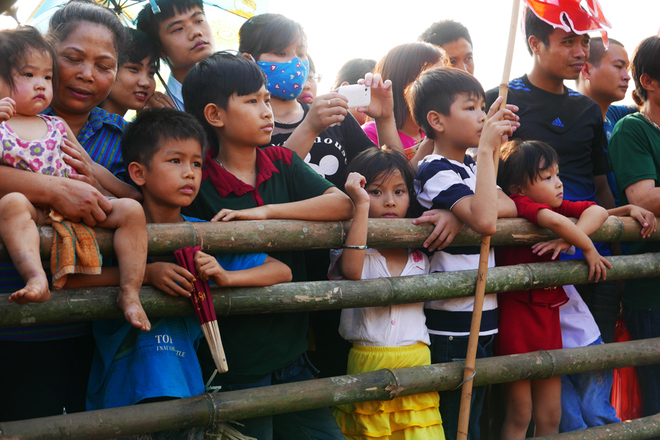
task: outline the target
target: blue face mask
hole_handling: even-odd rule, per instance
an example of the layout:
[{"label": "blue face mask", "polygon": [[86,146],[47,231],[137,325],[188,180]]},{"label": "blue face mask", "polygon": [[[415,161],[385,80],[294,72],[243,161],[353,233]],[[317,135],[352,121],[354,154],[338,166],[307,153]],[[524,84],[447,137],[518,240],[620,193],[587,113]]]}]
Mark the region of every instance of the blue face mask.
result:
[{"label": "blue face mask", "polygon": [[307,80],[309,69],[309,61],[304,61],[297,57],[285,63],[260,61],[257,63],[265,73],[268,79],[267,88],[272,96],[284,100],[293,100],[297,98],[302,91]]}]

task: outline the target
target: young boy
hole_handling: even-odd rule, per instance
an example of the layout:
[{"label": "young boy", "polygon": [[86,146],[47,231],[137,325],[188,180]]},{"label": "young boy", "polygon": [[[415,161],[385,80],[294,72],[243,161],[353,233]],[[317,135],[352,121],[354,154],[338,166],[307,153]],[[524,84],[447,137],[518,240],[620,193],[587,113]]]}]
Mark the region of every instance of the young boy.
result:
[{"label": "young boy", "polygon": [[[95,321],[93,325],[96,347],[87,394],[87,409],[92,410],[193,396],[204,392],[202,373],[195,351],[202,337],[201,327],[194,316],[153,319],[151,331],[147,333],[136,331],[120,320]],[[145,215],[149,223],[172,223],[201,220],[181,216],[181,207],[189,205],[198,193],[202,170],[202,146],[206,143],[204,130],[192,116],[172,109],[154,109],[140,113],[126,131],[122,143],[123,152],[131,178],[142,191]],[[199,251],[195,256],[196,267],[200,278],[224,286],[261,286],[290,281],[291,273],[287,266],[264,254],[224,254],[217,259]],[[173,258],[168,257],[161,261],[150,260],[146,270],[144,283],[154,286],[173,296],[181,295],[189,297],[194,277],[185,269],[172,262]],[[116,284],[116,273],[112,267],[101,275],[105,285]],[[204,428],[192,428],[190,433],[181,432],[182,438],[203,438]],[[231,369],[240,365],[228,350],[228,362]],[[83,284],[91,278],[77,280]],[[222,337],[222,318],[219,325]],[[161,432],[152,436],[158,439]]]},{"label": "young boy", "polygon": [[[517,127],[516,116],[508,109],[497,111],[502,99],[497,100],[487,116],[484,110],[485,93],[479,82],[467,72],[452,68],[438,68],[426,71],[413,84],[408,99],[416,122],[433,142],[433,153],[420,162],[415,182],[419,202],[427,209],[448,209],[473,230],[484,235],[495,234],[497,217],[514,217],[518,214],[515,205],[497,186],[493,158],[495,149]],[[426,304],[426,318],[431,340],[432,363],[447,362],[465,358],[474,302],[472,297],[433,301]],[[431,261],[431,272],[478,269],[479,247],[463,247],[434,252]],[[493,294],[485,297],[477,357],[492,356],[492,341],[497,329],[497,296]],[[447,439],[456,439],[461,390],[440,393],[440,410]],[[474,388],[469,430],[470,438],[479,439],[479,419],[485,395],[485,387]],[[465,154],[467,149],[478,146],[479,179],[474,160]],[[488,267],[494,266],[492,249]]]},{"label": "young boy", "polygon": [[[158,45],[162,57],[169,66],[171,73],[167,86],[170,97],[177,108],[182,111],[184,107],[181,91],[182,83],[186,75],[196,63],[215,52],[215,47],[211,28],[204,14],[203,0],[154,0],[161,10],[154,14],[151,3],[147,3],[138,15],[136,27],[147,34]],[[165,105],[159,101],[168,99],[158,96],[147,104],[151,107],[158,107]]]},{"label": "young boy", "polygon": [[[186,110],[202,123],[210,140],[210,148],[206,158],[200,193],[188,211],[195,216],[213,221],[228,221],[234,219],[346,220],[352,216],[353,205],[350,199],[307,165],[292,151],[284,147],[272,146],[260,150],[256,146],[268,144],[274,126],[265,74],[256,63],[229,53],[218,52],[200,62],[185,76],[183,94]],[[228,317],[227,322],[231,322],[223,332],[223,340],[228,353],[232,346],[240,353],[241,365],[216,378],[213,385],[221,385],[223,390],[250,388],[313,378],[304,354],[307,348],[308,313],[288,313]],[[240,432],[258,438],[272,438],[273,432],[287,439],[305,438],[305,431],[315,438],[343,438],[330,410],[322,409],[241,421],[246,425]],[[281,252],[272,255],[291,267],[294,281],[305,280],[305,261],[303,252]],[[201,360],[203,369],[210,364],[210,358]]]}]

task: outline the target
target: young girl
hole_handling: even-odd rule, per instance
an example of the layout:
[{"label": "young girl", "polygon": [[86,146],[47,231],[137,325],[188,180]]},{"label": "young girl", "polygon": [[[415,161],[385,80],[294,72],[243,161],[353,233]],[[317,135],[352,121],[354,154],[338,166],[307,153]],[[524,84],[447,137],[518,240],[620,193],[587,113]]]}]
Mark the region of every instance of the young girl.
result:
[{"label": "young girl", "polygon": [[[417,250],[393,248],[385,249],[366,248],[368,218],[405,218],[411,201],[415,200],[413,186],[413,174],[403,154],[382,149],[372,149],[362,153],[349,164],[345,190],[353,199],[355,206],[354,218],[343,249],[331,251],[331,267],[329,273],[331,280],[344,278],[354,280],[426,274],[430,271],[427,257]],[[381,307],[345,309],[341,312],[340,335],[354,345],[349,354],[348,374],[373,371],[384,368],[404,368],[430,364],[429,337],[422,303]],[[336,406],[333,410],[338,423],[347,439],[387,438],[392,439],[445,439],[439,409],[439,398],[436,391],[417,395],[398,397],[390,401],[376,401]]]},{"label": "young girl", "polygon": [[[563,200],[563,186],[558,174],[558,158],[554,149],[543,142],[514,140],[502,146],[500,172],[497,182],[516,204],[518,215],[555,233],[559,238],[531,246],[508,246],[496,248],[496,265],[502,266],[554,260],[560,253],[573,245],[582,250],[589,268],[589,279],[604,280],[611,264],[599,254],[588,235],[597,230],[610,215],[634,215],[643,225],[642,235],[647,236],[656,227],[649,211],[630,205],[607,211],[593,202],[583,201],[572,202]],[[531,290],[498,294],[499,320],[499,332],[495,350],[498,355],[525,353],[540,350],[562,349],[562,341],[558,308],[569,300],[562,286],[550,288],[536,288]],[[544,436],[558,433],[561,414],[561,376],[544,379],[518,381],[505,384],[505,417],[502,429],[502,440],[524,439],[532,414],[536,427],[535,436]],[[575,225],[568,217],[577,217],[579,221]]]},{"label": "young girl", "polygon": [[[373,72],[381,74],[383,79],[391,80],[392,84],[395,121],[400,139],[408,160],[412,160],[416,149],[412,148],[423,139],[423,132],[415,122],[412,116],[406,101],[405,92],[408,86],[425,70],[436,67],[445,66],[447,60],[443,48],[424,42],[414,42],[393,47],[376,65]],[[372,141],[378,144],[379,140],[377,131],[373,120],[361,126]],[[424,156],[418,157],[417,161],[421,160]]]},{"label": "young girl", "polygon": [[[247,58],[256,61],[268,78],[267,88],[271,95],[271,103],[275,125],[270,144],[284,146],[294,151],[320,175],[336,185],[341,185],[345,167],[360,152],[375,146],[348,112],[347,98],[337,93],[328,93],[317,96],[310,105],[296,100],[303,90],[309,71],[305,32],[300,24],[282,15],[269,13],[253,16],[241,26],[239,50]],[[381,82],[380,75],[374,76],[370,74],[365,78],[365,85],[371,87],[372,99],[370,106],[362,110],[375,119],[378,128],[381,141],[393,147],[400,146],[393,115],[391,82]]]},{"label": "young girl", "polygon": [[[0,140],[3,149],[0,164],[42,174],[72,178],[92,182],[108,196],[131,197],[136,193],[130,186],[121,182],[103,167],[93,162],[61,119],[38,114],[47,108],[52,98],[55,52],[35,28],[29,27],[0,31]],[[57,217],[47,206],[33,206],[22,193],[9,193],[0,200],[0,234],[17,270],[27,285],[9,296],[9,300],[21,304],[47,301],[50,297],[48,281],[40,260],[38,225],[44,225],[48,216]],[[144,271],[147,251],[146,222],[140,203],[129,198],[111,199],[113,210],[99,226],[116,229],[113,245],[118,257],[121,276],[118,303],[130,324],[145,331],[149,330],[150,324],[138,298]],[[79,176],[73,166],[85,172],[84,176]]]}]

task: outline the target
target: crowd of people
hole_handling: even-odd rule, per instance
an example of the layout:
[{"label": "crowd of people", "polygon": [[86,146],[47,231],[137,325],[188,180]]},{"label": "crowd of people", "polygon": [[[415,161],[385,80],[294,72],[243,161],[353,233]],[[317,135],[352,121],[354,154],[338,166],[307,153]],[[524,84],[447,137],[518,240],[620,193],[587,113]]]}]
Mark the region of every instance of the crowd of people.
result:
[{"label": "crowd of people", "polygon": [[[330,92],[318,90],[319,74],[308,54],[304,27],[285,16],[271,13],[254,16],[241,25],[239,52],[217,51],[201,0],[157,0],[159,13],[148,3],[136,18],[136,29],[124,28],[114,12],[89,0],[71,0],[53,14],[46,36],[28,26],[0,32],[0,236],[13,262],[0,264],[0,293],[18,306],[49,301],[52,289],[118,285],[117,303],[126,319],[0,329],[0,422],[190,397],[212,389],[224,392],[340,375],[465,360],[474,303],[473,297],[389,306],[308,313],[261,314],[221,317],[218,324],[230,370],[220,375],[196,317],[148,317],[138,299],[141,285],[151,285],[170,295],[190,297],[195,276],[170,257],[147,256],[146,224],[279,219],[318,221],[353,220],[342,249],[210,255],[199,250],[193,258],[198,278],[222,287],[263,286],[289,282],[407,276],[478,268],[479,247],[448,246],[464,225],[485,236],[495,234],[498,218],[522,217],[555,233],[558,238],[528,246],[503,246],[490,251],[489,266],[583,258],[595,283],[486,295],[476,355],[480,358],[613,342],[614,327],[622,309],[633,339],[660,337],[660,303],[653,293],[656,278],[626,280],[625,285],[607,280],[608,255],[659,251],[658,245],[644,240],[656,231],[660,205],[660,37],[652,36],[638,44],[631,61],[621,43],[553,27],[526,7],[523,27],[532,62],[529,73],[511,81],[506,107],[496,89],[486,91],[475,77],[470,31],[452,19],[433,23],[414,41],[392,48],[381,60],[351,59],[341,68]],[[620,421],[610,403],[612,370],[544,379],[516,381],[490,391],[491,408],[484,410],[487,387],[473,389],[468,438],[523,439],[532,425],[537,437]],[[460,389],[241,420],[239,432],[256,439],[455,439],[458,428]],[[113,228],[116,259],[96,257],[96,265],[61,270],[59,253],[51,255],[50,268],[42,267],[38,226],[45,224]],[[410,218],[412,223],[436,225],[420,249],[367,247],[368,218]],[[628,245],[593,243],[589,237],[610,215],[633,217],[641,226],[641,239]],[[645,416],[660,413],[660,366],[638,367]],[[203,439],[204,426],[130,437],[144,439]],[[355,83],[370,91],[370,104],[355,108],[336,88]],[[155,91],[160,63],[166,63],[171,73],[164,92]],[[612,105],[624,98],[631,76],[635,84],[635,106]],[[491,432],[480,432],[489,416],[500,421]],[[499,174],[492,158],[501,146]],[[124,119],[129,109],[138,112],[130,122]],[[576,80],[576,91],[567,87],[565,80]]]}]

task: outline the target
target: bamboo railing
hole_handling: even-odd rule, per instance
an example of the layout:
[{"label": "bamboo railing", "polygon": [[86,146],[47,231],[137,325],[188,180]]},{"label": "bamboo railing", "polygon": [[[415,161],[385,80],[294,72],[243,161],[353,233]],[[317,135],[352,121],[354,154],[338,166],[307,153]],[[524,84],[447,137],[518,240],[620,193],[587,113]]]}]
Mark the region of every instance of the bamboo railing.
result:
[{"label": "bamboo railing", "polygon": [[[221,422],[304,410],[360,401],[387,400],[397,397],[436,390],[448,390],[456,388],[462,380],[463,364],[456,362],[395,370],[381,370],[373,372],[214,394],[206,394],[185,399],[64,415],[33,420],[0,423],[0,436],[25,440],[62,440],[69,439],[86,440],[105,439],[184,427],[207,426]],[[529,379],[542,379],[554,376],[633,365],[644,365],[660,362],[660,338],[646,340],[569,349],[538,352],[476,360],[475,386]],[[660,422],[656,418],[653,422],[658,428]],[[609,430],[617,425],[608,425]]]},{"label": "bamboo railing", "polygon": [[[279,313],[391,305],[461,297],[473,295],[476,283],[477,270],[467,270],[408,277],[383,278],[357,281],[327,281],[290,283],[258,288],[212,288],[212,294],[216,312],[220,316],[234,314]],[[119,289],[115,287],[103,287],[53,292],[49,302],[22,306],[0,300],[0,328],[20,327],[114,318],[123,319],[123,314],[115,302]],[[485,293],[492,293],[588,282],[588,267],[583,261],[564,261],[562,262],[540,263],[490,268]],[[613,267],[606,272],[608,280],[656,276],[660,275],[660,252],[631,256],[609,257]],[[147,314],[153,317],[194,315],[190,299],[165,295],[156,289],[146,286],[141,289],[140,299]]]},{"label": "bamboo railing", "polygon": [[[24,439],[102,439],[191,426],[207,426],[219,422],[367,400],[382,400],[426,391],[454,389],[461,381],[463,366],[457,362],[398,370],[389,370],[248,390],[198,396],[187,399],[0,424],[0,436]],[[290,283],[261,288],[213,289],[214,303],[219,315],[255,313],[275,313],[408,303],[473,295],[476,282],[476,270],[408,277],[355,281]],[[212,253],[227,252],[293,250],[340,247],[351,223],[345,222],[252,221],[215,224],[148,225],[150,255],[164,255],[182,246],[203,244],[204,250]],[[477,360],[475,386],[627,366],[660,363],[660,338],[647,340]],[[117,288],[93,288],[54,292],[48,303],[19,306],[0,300],[0,327],[15,327],[123,317],[115,302]],[[490,268],[485,292],[490,293],[586,282],[587,266],[581,260]],[[430,225],[415,226],[408,220],[370,220],[368,241],[369,246],[419,247],[432,229]],[[660,254],[610,257],[613,267],[608,273],[608,279],[660,276]],[[555,236],[519,218],[498,221],[498,232],[492,239],[492,244],[532,244]],[[169,297],[146,285],[141,291],[141,300],[148,315],[153,317],[191,315],[193,311],[189,299]],[[635,420],[635,430],[628,429],[632,424],[620,424],[580,432],[579,438],[647,438],[660,433],[660,418]],[[640,228],[633,219],[611,217],[591,238],[595,241],[638,241]],[[465,228],[452,245],[478,245],[480,236]],[[98,230],[99,245],[104,255],[111,255],[111,231]],[[47,259],[52,241],[52,228],[41,228],[42,255]],[[0,260],[7,259],[6,251],[0,242]],[[603,436],[603,432],[621,432],[620,436]],[[660,239],[659,231],[649,239]],[[574,438],[563,434],[552,438]]]},{"label": "bamboo railing", "polygon": [[[153,256],[171,254],[173,250],[186,246],[202,245],[205,252],[252,252],[256,251],[271,252],[283,250],[298,250],[324,248],[340,248],[350,227],[350,222],[311,222],[288,220],[267,220],[263,221],[242,221],[214,223],[147,224],[149,248],[149,255]],[[433,228],[430,224],[414,225],[410,219],[370,219],[367,245],[374,247],[420,247]],[[549,231],[538,227],[523,219],[499,219],[497,225],[497,233],[490,238],[493,245],[512,244],[533,244],[556,236]],[[593,241],[601,242],[614,241],[639,241],[640,226],[633,218],[610,216],[600,229],[590,236]],[[474,245],[479,247],[481,237],[465,226],[454,240],[452,246]],[[112,230],[95,228],[100,249],[103,255],[112,256]],[[50,227],[40,227],[42,258],[49,259],[54,230]],[[3,244],[0,241],[0,261],[9,261],[9,257]],[[648,240],[660,240],[660,230],[652,235]]]}]

